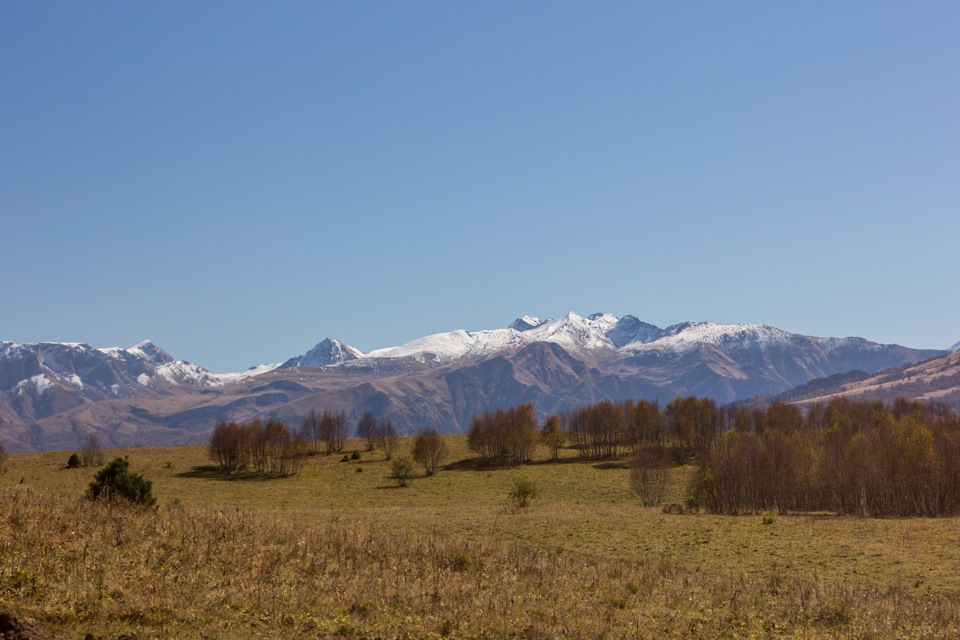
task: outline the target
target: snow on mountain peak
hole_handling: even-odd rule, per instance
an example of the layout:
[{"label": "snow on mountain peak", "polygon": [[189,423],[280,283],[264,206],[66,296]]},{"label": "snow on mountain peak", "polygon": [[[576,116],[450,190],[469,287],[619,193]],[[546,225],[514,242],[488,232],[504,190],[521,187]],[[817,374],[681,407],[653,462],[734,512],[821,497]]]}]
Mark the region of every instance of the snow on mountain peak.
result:
[{"label": "snow on mountain peak", "polygon": [[315,367],[328,366],[363,357],[364,353],[355,348],[328,337],[300,356],[291,359],[281,365],[284,369],[300,366]]},{"label": "snow on mountain peak", "polygon": [[371,351],[363,357],[368,358],[395,358],[417,356],[428,353],[433,354],[442,362],[449,362],[467,356],[481,356],[503,349],[524,344],[529,341],[523,338],[528,332],[521,332],[513,328],[508,328],[471,332],[460,330],[428,336],[398,346]]},{"label": "snow on mountain peak", "polygon": [[160,366],[175,361],[166,351],[155,345],[151,340],[147,339],[125,350],[129,354],[143,358],[156,366]]},{"label": "snow on mountain peak", "polygon": [[523,332],[541,325],[544,321],[537,317],[525,315],[523,317],[516,319],[513,323],[508,326],[508,328]]},{"label": "snow on mountain peak", "polygon": [[659,336],[646,342],[635,342],[625,346],[624,351],[642,351],[649,350],[685,353],[704,344],[710,344],[728,349],[763,348],[772,344],[789,342],[791,334],[769,325],[757,324],[724,324],[709,322],[685,322],[670,326],[663,330]]},{"label": "snow on mountain peak", "polygon": [[948,349],[951,352],[955,352],[960,351],[960,342],[957,342]]}]

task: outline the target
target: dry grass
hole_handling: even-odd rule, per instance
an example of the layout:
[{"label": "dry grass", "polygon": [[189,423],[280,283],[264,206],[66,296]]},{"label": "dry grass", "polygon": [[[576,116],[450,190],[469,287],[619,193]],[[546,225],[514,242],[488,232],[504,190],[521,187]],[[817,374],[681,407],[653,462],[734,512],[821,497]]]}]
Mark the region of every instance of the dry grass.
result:
[{"label": "dry grass", "polygon": [[[950,637],[960,635],[960,532],[954,519],[874,520],[811,515],[779,516],[773,525],[762,525],[759,517],[672,515],[640,507],[628,491],[628,470],[618,465],[573,462],[478,470],[461,461],[398,490],[387,477],[390,465],[371,453],[359,462],[341,463],[338,457],[314,456],[295,479],[222,480],[202,470],[209,463],[202,448],[129,449],[131,468],[150,477],[161,506],[155,513],[91,504],[80,497],[93,471],[62,469],[69,453],[11,456],[11,471],[0,479],[0,606],[37,618],[50,631],[75,636],[136,631],[143,637],[274,638],[309,637],[721,637]],[[542,493],[531,509],[512,513],[504,503],[516,477],[532,478]],[[452,461],[467,459],[462,439],[451,438]],[[677,470],[673,491],[679,491],[684,470]]]}]

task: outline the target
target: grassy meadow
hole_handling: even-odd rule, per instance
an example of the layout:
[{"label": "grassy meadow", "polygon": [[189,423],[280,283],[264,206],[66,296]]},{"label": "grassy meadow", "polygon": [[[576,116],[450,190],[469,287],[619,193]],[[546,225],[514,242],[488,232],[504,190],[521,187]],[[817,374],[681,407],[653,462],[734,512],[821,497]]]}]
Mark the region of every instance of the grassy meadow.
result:
[{"label": "grassy meadow", "polygon": [[[70,451],[12,456],[0,483],[0,607],[37,619],[47,632],[72,637],[136,632],[143,638],[442,638],[557,638],[759,637],[821,638],[956,637],[960,634],[960,521],[953,519],[868,519],[820,514],[778,516],[768,525],[760,517],[665,513],[661,508],[643,508],[629,490],[628,461],[579,461],[569,449],[554,463],[542,449],[534,463],[505,469],[478,467],[462,436],[447,436],[451,454],[434,477],[416,476],[407,487],[398,488],[380,451],[366,452],[358,440],[346,446],[363,452],[359,461],[341,462],[341,455],[310,456],[297,476],[283,478],[223,477],[215,471],[204,447],[141,448],[106,452],[108,457],[129,456],[131,469],[151,479],[159,507],[150,511],[91,503],[82,497],[96,470],[65,468]],[[527,509],[514,509],[506,497],[517,478],[532,480],[540,492]],[[667,502],[681,501],[689,468],[674,468]],[[397,454],[408,453],[411,442],[404,438]]]}]

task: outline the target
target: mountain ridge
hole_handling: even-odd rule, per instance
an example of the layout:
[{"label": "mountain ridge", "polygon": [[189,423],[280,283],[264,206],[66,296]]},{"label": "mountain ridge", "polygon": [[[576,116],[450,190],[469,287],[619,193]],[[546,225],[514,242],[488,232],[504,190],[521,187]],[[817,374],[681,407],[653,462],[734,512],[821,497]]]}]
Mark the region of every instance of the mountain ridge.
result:
[{"label": "mountain ridge", "polygon": [[599,313],[584,317],[572,312],[551,320],[527,315],[500,329],[440,333],[366,353],[330,337],[280,365],[261,365],[237,374],[216,374],[172,356],[148,340],[129,348],[94,349],[83,343],[0,343],[0,439],[11,451],[76,446],[86,433],[99,433],[107,445],[168,444],[203,441],[218,419],[247,420],[263,415],[296,423],[311,409],[343,410],[352,421],[368,410],[410,432],[427,425],[446,431],[465,431],[473,412],[532,401],[542,414],[604,399],[649,398],[665,402],[678,395],[704,395],[725,403],[763,393],[776,394],[813,379],[858,369],[873,373],[945,353],[870,342],[861,338],[819,338],[789,333],[768,325],[685,322],[662,329],[633,317]]}]

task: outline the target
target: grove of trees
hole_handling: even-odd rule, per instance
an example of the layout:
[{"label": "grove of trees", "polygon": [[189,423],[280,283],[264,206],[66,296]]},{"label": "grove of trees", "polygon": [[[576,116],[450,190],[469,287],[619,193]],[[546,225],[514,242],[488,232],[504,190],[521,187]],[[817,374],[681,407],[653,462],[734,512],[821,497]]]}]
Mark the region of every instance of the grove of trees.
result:
[{"label": "grove of trees", "polygon": [[282,422],[270,420],[264,424],[258,418],[247,424],[218,422],[213,432],[209,446],[209,455],[212,460],[216,461],[221,472],[228,474],[249,470],[257,475],[277,477],[294,475],[299,472],[303,458],[307,453],[308,449],[306,444],[300,436],[292,434]]},{"label": "grove of trees", "polygon": [[468,434],[468,447],[479,455],[483,462],[505,464],[525,462],[529,460],[539,441],[540,434],[533,404],[524,404],[508,409],[498,409],[473,415]]},{"label": "grove of trees", "polygon": [[311,410],[303,420],[299,436],[308,444],[309,453],[314,454],[320,453],[322,447],[327,454],[343,452],[349,432],[345,413],[325,410],[320,414],[315,410]]},{"label": "grove of trees", "polygon": [[738,406],[718,407],[713,400],[691,396],[674,398],[663,410],[653,401],[601,402],[565,412],[561,418],[568,438],[583,458],[615,457],[630,451],[634,458],[630,484],[644,504],[657,504],[663,499],[667,470],[671,464],[695,463],[697,470],[686,493],[690,504],[718,513],[811,510],[875,516],[936,516],[960,514],[960,418],[946,407],[899,398],[892,403],[856,401],[840,397],[802,410],[799,406],[777,402],[765,408]]}]

